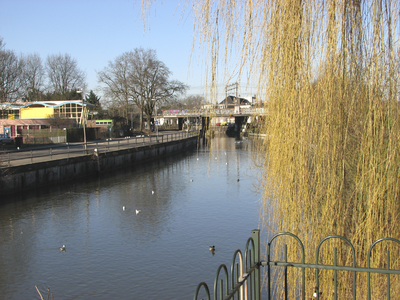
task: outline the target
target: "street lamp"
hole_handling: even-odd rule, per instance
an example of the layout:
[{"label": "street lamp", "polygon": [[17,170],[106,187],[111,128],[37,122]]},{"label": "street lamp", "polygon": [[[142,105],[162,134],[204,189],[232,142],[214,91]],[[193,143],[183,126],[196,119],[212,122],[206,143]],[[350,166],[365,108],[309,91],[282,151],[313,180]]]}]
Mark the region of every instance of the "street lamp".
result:
[{"label": "street lamp", "polygon": [[85,118],[86,112],[86,108],[84,104],[83,95],[83,90],[81,89],[79,90],[77,90],[76,93],[81,94],[82,106],[81,118],[83,127],[84,142],[84,146],[85,152],[87,149],[86,130],[86,123]]}]

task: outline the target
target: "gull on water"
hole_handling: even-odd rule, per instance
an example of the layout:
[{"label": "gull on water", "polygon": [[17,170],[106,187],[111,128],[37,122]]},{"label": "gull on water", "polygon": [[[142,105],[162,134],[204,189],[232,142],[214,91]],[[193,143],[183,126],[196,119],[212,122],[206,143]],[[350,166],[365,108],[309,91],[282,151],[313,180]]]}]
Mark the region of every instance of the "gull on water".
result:
[{"label": "gull on water", "polygon": [[142,211],[140,210],[136,209],[136,215],[140,213]]}]

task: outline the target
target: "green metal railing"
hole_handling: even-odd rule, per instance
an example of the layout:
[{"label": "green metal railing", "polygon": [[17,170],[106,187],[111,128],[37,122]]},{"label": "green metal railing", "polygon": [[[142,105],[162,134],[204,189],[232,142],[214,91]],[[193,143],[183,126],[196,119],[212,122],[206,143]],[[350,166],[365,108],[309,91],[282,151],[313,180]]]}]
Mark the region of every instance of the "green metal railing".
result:
[{"label": "green metal railing", "polygon": [[[230,277],[228,271],[228,270],[225,264],[221,264],[218,269],[215,277],[213,294],[215,299],[222,299],[226,300],[235,298],[238,299],[250,299],[261,300],[261,287],[260,264],[260,231],[256,229],[251,231],[251,237],[247,240],[244,256],[239,249],[235,251],[230,268]],[[194,296],[194,300],[198,299],[198,296],[201,289],[204,288],[208,300],[210,300],[210,290],[205,282],[201,282],[197,287]],[[223,279],[219,279],[221,270],[223,270]]]},{"label": "green metal railing", "polygon": [[[214,300],[219,299],[250,299],[261,300],[260,266],[267,267],[266,282],[266,295],[267,299],[275,299],[277,296],[272,295],[275,276],[272,275],[272,267],[281,268],[283,279],[283,290],[278,298],[289,299],[288,280],[288,268],[296,268],[301,270],[300,286],[294,288],[300,288],[299,295],[295,298],[306,300],[306,282],[305,269],[314,269],[316,278],[313,299],[320,299],[320,293],[321,289],[319,277],[321,270],[329,270],[333,271],[333,298],[338,300],[338,271],[352,272],[352,299],[357,299],[357,273],[367,273],[367,287],[366,292],[368,299],[371,299],[371,273],[386,274],[386,299],[391,299],[391,279],[390,275],[400,275],[400,269],[390,269],[390,252],[387,250],[387,258],[386,269],[376,268],[371,268],[371,261],[372,251],[377,244],[387,241],[393,242],[398,244],[400,249],[400,241],[396,239],[387,237],[378,240],[372,244],[368,251],[367,262],[367,267],[357,267],[355,249],[349,240],[341,236],[335,235],[329,236],[321,240],[316,249],[316,264],[305,263],[305,252],[303,243],[298,237],[291,233],[287,232],[279,233],[273,236],[269,241],[267,247],[267,261],[260,261],[260,234],[259,230],[252,230],[252,235],[247,241],[244,259],[240,250],[236,250],[234,254],[229,275],[227,268],[224,264],[219,266],[214,282]],[[337,260],[337,247],[333,248],[334,252],[333,265],[320,264],[319,261],[321,246],[326,242],[333,239],[340,240],[349,246],[351,251],[352,259],[352,266],[339,266]],[[288,262],[287,245],[283,245],[283,249],[275,249],[275,252],[280,254],[283,260],[271,260],[271,248],[275,240],[284,236],[292,238],[297,242],[301,253],[300,262]],[[211,300],[209,289],[205,282],[201,282],[197,287],[194,296],[194,300],[198,299],[200,290],[204,289],[207,299]],[[221,278],[218,285],[221,270],[223,270],[225,281]],[[239,263],[236,262],[239,255]]]}]

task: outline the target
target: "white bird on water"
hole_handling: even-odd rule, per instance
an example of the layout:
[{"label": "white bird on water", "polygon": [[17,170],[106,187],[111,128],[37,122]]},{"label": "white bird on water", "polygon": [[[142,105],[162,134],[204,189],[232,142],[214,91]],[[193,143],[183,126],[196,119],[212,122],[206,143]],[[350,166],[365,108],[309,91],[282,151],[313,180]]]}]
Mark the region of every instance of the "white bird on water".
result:
[{"label": "white bird on water", "polygon": [[61,248],[60,246],[60,251],[65,251],[66,250],[66,246],[64,244]]},{"label": "white bird on water", "polygon": [[140,213],[142,211],[140,210],[136,209],[136,215]]},{"label": "white bird on water", "polygon": [[124,212],[126,209],[126,207],[124,205],[122,209],[123,209]]},{"label": "white bird on water", "polygon": [[154,194],[154,191],[152,191],[152,194]]}]

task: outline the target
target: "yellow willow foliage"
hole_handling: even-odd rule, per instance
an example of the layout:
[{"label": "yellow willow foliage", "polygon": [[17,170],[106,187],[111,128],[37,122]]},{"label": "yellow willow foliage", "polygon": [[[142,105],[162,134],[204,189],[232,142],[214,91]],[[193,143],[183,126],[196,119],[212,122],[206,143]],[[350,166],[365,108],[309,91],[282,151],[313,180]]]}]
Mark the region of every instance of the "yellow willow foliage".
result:
[{"label": "yellow willow foliage", "polygon": [[[260,127],[266,137],[258,150],[258,161],[263,160],[264,178],[264,225],[275,232],[286,231],[294,233],[305,243],[307,263],[315,263],[315,249],[321,239],[329,235],[342,235],[355,245],[357,266],[365,266],[368,249],[375,240],[385,237],[400,238],[400,158],[399,63],[400,1],[320,0],[198,0],[188,4],[193,15],[195,40],[205,52],[209,68],[209,82],[212,89],[217,76],[218,66],[223,62],[227,69],[235,66],[233,73],[246,75],[249,82],[257,82],[259,89],[258,96],[269,110]],[[342,242],[331,241],[324,246],[319,262],[333,264],[333,247],[338,247],[338,264],[351,265],[353,258],[349,248]],[[391,267],[400,268],[397,244],[384,242],[373,252],[372,267],[386,268],[386,249],[392,252]],[[384,298],[386,286],[383,277],[376,276],[372,279],[374,298]],[[365,296],[366,275],[358,275],[358,295]],[[289,239],[289,260],[299,260],[298,249]],[[346,288],[346,284],[351,283],[351,275],[342,276],[338,285],[351,294],[351,289]],[[322,272],[328,292],[332,290],[332,273]],[[396,276],[392,291],[399,293],[400,283]],[[307,281],[315,280],[314,272],[307,272]],[[331,297],[331,293],[325,292],[324,299]],[[295,282],[299,276],[295,273],[292,278]]]}]

